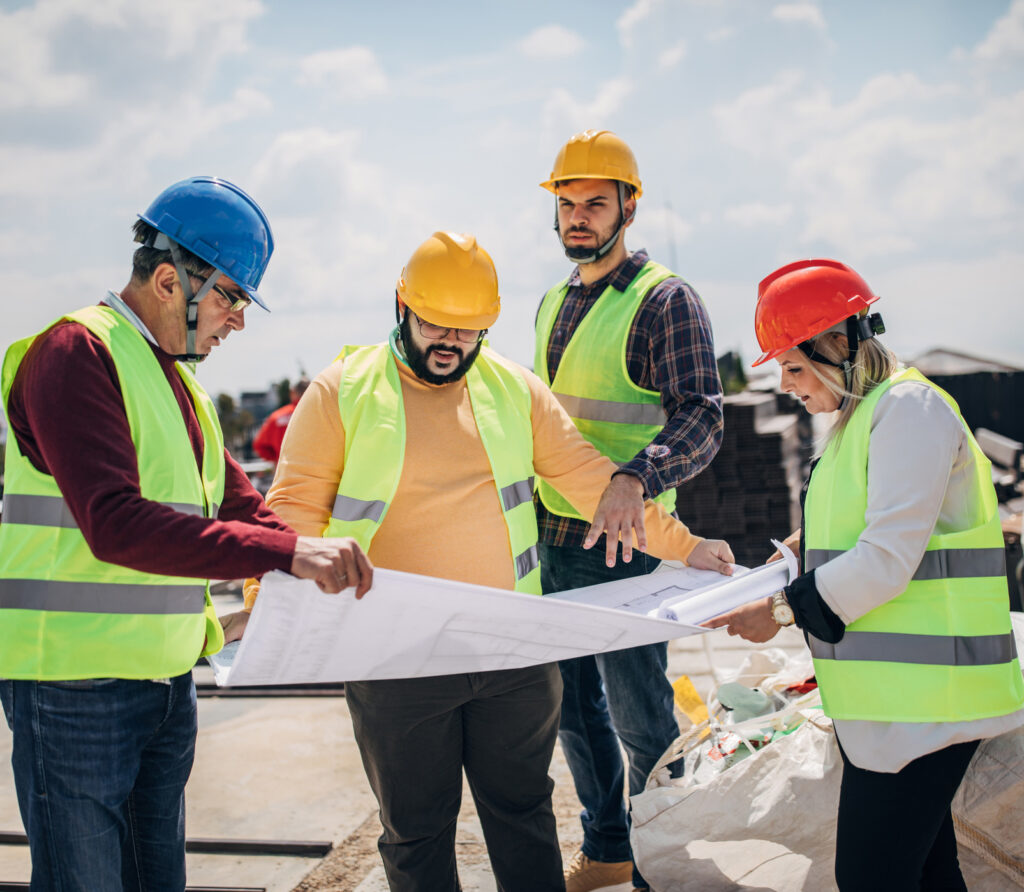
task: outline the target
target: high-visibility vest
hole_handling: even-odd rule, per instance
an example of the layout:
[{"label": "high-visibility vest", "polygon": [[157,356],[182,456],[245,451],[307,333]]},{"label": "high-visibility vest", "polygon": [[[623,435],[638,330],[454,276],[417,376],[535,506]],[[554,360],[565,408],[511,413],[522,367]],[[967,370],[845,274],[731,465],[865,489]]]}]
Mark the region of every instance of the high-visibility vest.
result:
[{"label": "high-visibility vest", "polygon": [[[808,636],[825,712],[834,718],[886,722],[959,722],[1009,714],[1024,705],[1024,687],[1009,615],[1003,539],[989,463],[965,425],[976,473],[976,526],[955,533],[933,534],[909,585],[901,594],[849,624],[841,641],[833,645]],[[876,387],[857,407],[840,436],[833,438],[813,471],[805,500],[805,568],[810,571],[853,547],[866,526],[868,449],[874,408],[887,389],[898,382],[917,381],[933,386],[964,422],[952,398],[913,369],[905,369]]]},{"label": "high-visibility vest", "polygon": [[[223,633],[210,599],[207,580],[145,573],[96,559],[66,505],[54,478],[37,470],[23,454],[14,435],[7,439],[3,522],[0,526],[0,678],[48,680],[112,677],[135,679],[171,677],[191,670],[207,638],[204,654],[217,652],[223,644]],[[201,475],[180,407],[150,346],[137,329],[113,309],[93,305],[62,317],[83,325],[100,339],[114,359],[137,459],[142,497],[190,514],[214,517],[223,498],[225,478],[223,437],[212,401],[187,369],[177,366],[193,400],[205,443]],[[2,373],[2,393],[5,406],[19,365],[37,335],[14,343],[6,352]]]},{"label": "high-visibility vest", "polygon": [[[666,420],[659,391],[639,388],[630,378],[626,358],[627,344],[632,323],[646,295],[657,285],[676,274],[652,261],[648,261],[623,293],[609,285],[586,314],[567,344],[553,381],[548,368],[547,355],[552,331],[568,290],[568,278],[548,291],[543,300],[536,320],[535,372],[550,387],[583,436],[603,454],[619,465],[629,462],[661,432]],[[587,520],[547,482],[539,481],[538,492],[545,507],[554,514]],[[670,513],[675,507],[676,489],[668,489],[655,498]]]},{"label": "high-visibility vest", "polygon": [[[406,442],[405,414],[399,372],[389,344],[343,348],[344,367],[339,392],[339,408],[345,433],[345,463],[332,513],[324,535],[354,537],[366,552],[386,515],[398,486],[404,462]],[[484,347],[465,377],[477,428],[490,465],[508,533],[516,591],[541,594],[537,524],[532,502],[534,476],[530,389],[521,375],[493,351]]]}]

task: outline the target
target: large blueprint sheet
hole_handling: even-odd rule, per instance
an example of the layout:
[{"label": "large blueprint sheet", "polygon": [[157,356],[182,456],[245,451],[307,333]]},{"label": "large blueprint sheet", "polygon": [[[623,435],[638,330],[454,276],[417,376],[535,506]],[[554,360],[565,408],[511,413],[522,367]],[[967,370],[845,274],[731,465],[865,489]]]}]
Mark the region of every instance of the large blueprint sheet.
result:
[{"label": "large blueprint sheet", "polygon": [[[696,624],[736,605],[776,590],[789,579],[783,561],[732,579],[713,572],[682,568],[542,597],[376,568],[372,590],[357,602],[349,590],[337,595],[324,595],[314,583],[278,573],[267,574],[243,639],[210,658],[219,685],[259,685],[347,681],[425,676],[514,668],[678,638],[705,631]],[[696,610],[688,613],[678,605],[692,595]]]}]

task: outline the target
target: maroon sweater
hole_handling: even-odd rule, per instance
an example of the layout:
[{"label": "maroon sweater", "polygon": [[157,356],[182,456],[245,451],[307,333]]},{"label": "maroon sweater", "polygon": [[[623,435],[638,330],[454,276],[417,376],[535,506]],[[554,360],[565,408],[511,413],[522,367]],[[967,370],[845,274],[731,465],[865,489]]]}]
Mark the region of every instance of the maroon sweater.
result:
[{"label": "maroon sweater", "polygon": [[[236,462],[225,451],[226,475],[224,496],[217,520],[184,514],[141,496],[137,460],[116,369],[110,353],[98,338],[77,322],[62,322],[38,337],[25,357],[13,383],[7,406],[10,430],[25,455],[37,469],[52,476],[96,558],[148,573],[215,579],[236,579],[290,568],[297,534],[269,509]],[[191,398],[170,355],[153,346],[154,353],[177,400],[200,467],[203,445],[202,434]]]}]

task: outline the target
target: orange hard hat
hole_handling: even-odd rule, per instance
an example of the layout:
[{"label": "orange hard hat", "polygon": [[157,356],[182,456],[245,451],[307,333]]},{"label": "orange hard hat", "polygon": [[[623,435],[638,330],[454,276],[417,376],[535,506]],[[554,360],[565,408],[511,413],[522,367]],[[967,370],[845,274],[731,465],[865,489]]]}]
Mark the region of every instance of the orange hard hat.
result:
[{"label": "orange hard hat", "polygon": [[500,312],[500,299],[495,268],[491,257],[477,242],[473,235],[438,231],[417,248],[403,269],[397,284],[397,292],[402,301],[420,318],[435,325],[479,330],[488,329],[497,319]]},{"label": "orange hard hat", "polygon": [[755,331],[762,355],[751,364],[757,366],[784,353],[850,317],[859,315],[878,299],[861,276],[845,264],[829,259],[811,259],[791,263],[776,270],[760,282],[755,317]]}]

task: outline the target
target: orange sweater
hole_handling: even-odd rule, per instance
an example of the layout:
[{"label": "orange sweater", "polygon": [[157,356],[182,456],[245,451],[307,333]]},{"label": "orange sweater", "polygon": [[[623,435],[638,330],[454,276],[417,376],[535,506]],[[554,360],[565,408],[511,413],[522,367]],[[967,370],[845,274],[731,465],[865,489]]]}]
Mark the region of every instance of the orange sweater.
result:
[{"label": "orange sweater", "polygon": [[[490,466],[477,430],[465,379],[449,385],[431,385],[417,378],[403,362],[398,362],[408,432],[404,463],[394,500],[372,541],[368,556],[375,566],[506,589],[515,588],[507,530]],[[338,392],[344,360],[338,360],[315,378],[295,412],[286,431],[275,479],[266,499],[268,506],[301,535],[320,536],[327,526],[344,466],[345,436],[338,405]],[[535,473],[553,484],[583,515],[591,517],[616,466],[583,438],[550,390],[531,371],[519,369],[531,392]],[[648,501],[645,518],[649,553],[657,557],[685,560],[700,539],[653,502]],[[251,580],[246,584],[246,606],[251,608],[259,587]]]}]

